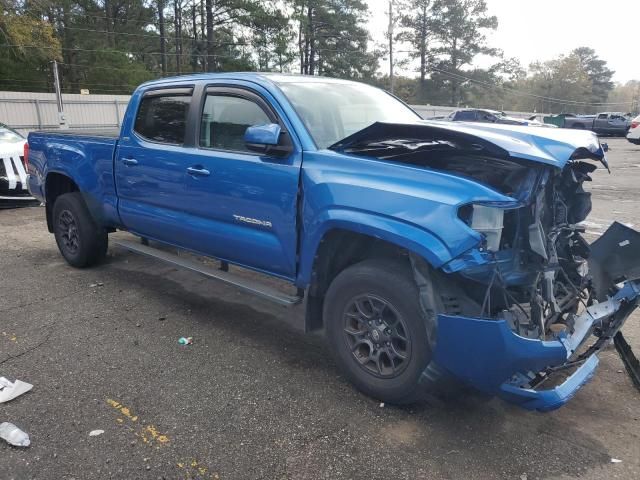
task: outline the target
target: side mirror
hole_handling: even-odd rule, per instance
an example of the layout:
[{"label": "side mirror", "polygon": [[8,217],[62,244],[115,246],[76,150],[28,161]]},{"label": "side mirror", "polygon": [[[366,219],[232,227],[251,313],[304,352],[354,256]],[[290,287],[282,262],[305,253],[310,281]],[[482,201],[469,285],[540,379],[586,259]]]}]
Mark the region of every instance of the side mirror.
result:
[{"label": "side mirror", "polygon": [[289,153],[292,150],[290,144],[282,144],[280,137],[282,132],[281,127],[277,124],[267,124],[250,126],[245,130],[244,140],[248,150],[259,153],[268,155],[283,156]]}]

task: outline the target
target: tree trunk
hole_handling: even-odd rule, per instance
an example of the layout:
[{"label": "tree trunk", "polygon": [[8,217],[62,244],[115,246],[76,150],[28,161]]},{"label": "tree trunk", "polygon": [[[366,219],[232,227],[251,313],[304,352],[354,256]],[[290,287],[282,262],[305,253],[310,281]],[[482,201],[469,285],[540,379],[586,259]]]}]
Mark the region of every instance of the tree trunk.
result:
[{"label": "tree trunk", "polygon": [[315,47],[315,33],[313,21],[313,17],[314,11],[312,6],[308,6],[308,10],[309,36],[309,50],[308,73],[310,75],[315,75],[315,58],[316,54]]},{"label": "tree trunk", "polygon": [[[457,60],[457,39],[454,38],[452,46],[451,55],[451,73],[457,75],[457,67],[458,69]],[[458,98],[458,80],[456,77],[452,77],[451,86],[451,106],[457,106]]]},{"label": "tree trunk", "polygon": [[[206,31],[205,10],[204,6],[205,0],[200,0],[200,11],[201,33],[201,46],[199,50],[202,51],[206,37]],[[206,72],[208,68],[207,56],[203,56],[202,72]]]},{"label": "tree trunk", "polygon": [[74,92],[77,87],[77,71],[75,65],[77,63],[74,58],[73,41],[69,31],[65,28],[69,23],[69,17],[67,9],[64,7],[61,20],[63,25],[62,32],[62,46],[64,49],[62,52],[63,58],[63,62],[67,64],[67,65],[60,66],[63,73],[60,79],[61,89],[67,82]]},{"label": "tree trunk", "polygon": [[104,7],[106,31],[107,41],[107,45],[111,48],[115,48],[114,24],[114,20],[113,18],[111,0],[104,0]]},{"label": "tree trunk", "polygon": [[305,48],[303,40],[303,26],[302,17],[304,10],[304,3],[302,3],[300,7],[300,11],[298,27],[298,43],[300,66],[300,74],[305,74],[304,67],[305,63],[304,56]]},{"label": "tree trunk", "polygon": [[303,74],[308,74],[309,72],[309,45],[310,39],[308,30],[307,26],[307,31],[305,36],[303,58],[304,56],[303,63]]},{"label": "tree trunk", "polygon": [[193,36],[191,48],[191,63],[192,71],[195,72],[197,68],[197,55],[196,57],[198,40],[197,17],[197,9],[196,4],[194,0],[191,12],[192,16],[192,28]]},{"label": "tree trunk", "polygon": [[175,45],[176,69],[176,73],[179,74],[181,73],[181,13],[181,8],[182,6],[180,0],[174,0],[174,23]]},{"label": "tree trunk", "polygon": [[425,84],[426,76],[426,72],[427,34],[427,7],[426,3],[423,3],[422,18],[421,24],[420,41],[420,77],[421,89],[423,89]]},{"label": "tree trunk", "polygon": [[162,76],[166,76],[167,72],[166,42],[165,34],[164,11],[165,5],[164,0],[158,0],[157,3],[159,24],[160,42],[160,48],[161,66]]},{"label": "tree trunk", "polygon": [[214,34],[213,23],[212,0],[206,0],[205,6],[206,10],[206,47],[207,69],[208,72],[215,72],[214,44],[213,46]]}]

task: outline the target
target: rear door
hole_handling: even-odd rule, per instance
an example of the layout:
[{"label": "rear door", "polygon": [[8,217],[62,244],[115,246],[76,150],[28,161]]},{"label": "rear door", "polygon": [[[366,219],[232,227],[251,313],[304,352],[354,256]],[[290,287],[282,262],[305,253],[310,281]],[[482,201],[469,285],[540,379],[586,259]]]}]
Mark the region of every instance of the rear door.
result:
[{"label": "rear door", "polygon": [[121,138],[117,149],[114,167],[119,204],[118,208],[122,222],[131,231],[151,238],[176,244],[180,243],[182,224],[181,213],[185,208],[184,186],[186,177],[185,172],[186,166],[184,156],[188,148],[187,129],[188,114],[192,99],[193,86],[187,86],[178,88],[150,90],[145,93],[140,102],[133,124],[123,128],[123,132],[129,132],[128,136]]},{"label": "rear door", "polygon": [[[183,227],[186,246],[213,256],[289,278],[295,278],[297,246],[297,202],[302,153],[288,125],[267,98],[268,92],[246,86],[202,86],[198,94],[196,141],[196,148],[186,151],[182,164],[185,173],[182,206],[187,221]],[[282,130],[280,142],[290,150],[284,155],[268,155],[252,152],[245,146],[244,135],[248,126],[278,122]]]}]

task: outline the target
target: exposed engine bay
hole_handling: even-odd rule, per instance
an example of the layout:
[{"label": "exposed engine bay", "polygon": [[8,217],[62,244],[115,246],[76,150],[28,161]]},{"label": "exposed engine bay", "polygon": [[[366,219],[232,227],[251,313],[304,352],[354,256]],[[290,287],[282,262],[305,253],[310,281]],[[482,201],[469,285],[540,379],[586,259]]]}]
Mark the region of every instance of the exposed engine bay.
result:
[{"label": "exposed engine bay", "polygon": [[[462,261],[453,261],[442,269],[446,273],[438,282],[443,309],[447,314],[506,320],[516,334],[527,338],[546,339],[573,332],[576,315],[615,292],[615,283],[630,277],[623,272],[615,279],[597,275],[596,279],[589,273],[595,262],[589,262],[591,248],[583,236],[585,229],[581,224],[591,211],[591,194],[583,188],[598,165],[593,161],[600,161],[608,168],[605,160],[586,148],[577,149],[562,170],[553,167],[515,158],[505,158],[488,146],[457,138],[416,138],[394,138],[356,143],[344,148],[345,152],[432,169],[472,179],[515,199],[511,205],[466,204],[458,209],[458,217],[472,229],[482,234],[483,240],[478,247],[464,255]],[[639,235],[630,229],[625,235]],[[601,270],[601,262],[594,267]]]},{"label": "exposed engine bay", "polygon": [[[592,209],[591,194],[584,188],[600,162],[608,170],[605,149],[593,132],[542,131],[520,127],[445,124],[437,122],[418,122],[409,125],[376,123],[330,147],[344,153],[437,172],[426,192],[435,189],[440,198],[449,199],[455,224],[426,225],[435,235],[462,228],[470,241],[445,263],[433,268],[421,257],[409,254],[434,358],[424,374],[426,381],[444,372],[479,390],[533,410],[548,411],[563,405],[592,377],[598,364],[598,352],[612,341],[635,384],[640,388],[640,364],[619,331],[633,310],[640,305],[640,233],[616,222],[593,243],[586,242],[584,222]],[[451,176],[461,180],[461,187],[452,197],[438,188],[438,175],[444,175],[443,184],[450,185]],[[479,193],[474,187],[480,186],[488,193]]]}]

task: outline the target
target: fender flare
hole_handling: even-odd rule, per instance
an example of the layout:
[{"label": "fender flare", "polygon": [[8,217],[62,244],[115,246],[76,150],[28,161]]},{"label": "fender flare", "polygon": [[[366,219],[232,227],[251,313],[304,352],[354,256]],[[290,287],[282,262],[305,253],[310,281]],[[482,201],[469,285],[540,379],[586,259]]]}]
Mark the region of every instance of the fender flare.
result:
[{"label": "fender flare", "polygon": [[46,170],[44,177],[43,190],[43,197],[47,200],[47,195],[46,186],[50,175],[53,174],[60,175],[66,177],[78,187],[78,191],[80,192],[91,215],[96,222],[101,225],[104,223],[104,210],[101,202],[91,192],[91,187],[76,179],[82,179],[82,176],[73,176],[70,172],[63,168],[52,168]]}]

